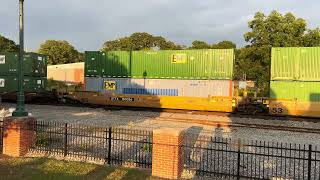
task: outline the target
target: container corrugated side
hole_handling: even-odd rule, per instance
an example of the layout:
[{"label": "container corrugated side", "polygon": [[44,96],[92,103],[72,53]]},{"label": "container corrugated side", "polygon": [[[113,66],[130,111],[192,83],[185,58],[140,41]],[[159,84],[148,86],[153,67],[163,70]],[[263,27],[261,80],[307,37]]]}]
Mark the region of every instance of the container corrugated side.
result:
[{"label": "container corrugated side", "polygon": [[102,86],[102,78],[98,77],[86,77],[85,80],[85,90],[89,92],[101,92]]},{"label": "container corrugated side", "polygon": [[299,48],[301,52],[299,53],[301,54],[300,56],[299,69],[300,75],[298,79],[302,81],[320,81],[320,47],[302,47],[304,48]]},{"label": "container corrugated side", "polygon": [[292,81],[272,81],[270,84],[270,98],[273,99],[279,99],[290,100],[306,102],[320,102],[320,82],[312,82]]},{"label": "container corrugated side", "polygon": [[32,76],[43,77],[47,75],[47,56],[35,53],[26,53],[24,56],[24,75],[28,76]]},{"label": "container corrugated side", "polygon": [[103,63],[106,55],[106,54],[99,51],[86,51],[85,54],[85,76],[88,77],[101,77],[102,73],[102,66],[103,68],[102,61]]},{"label": "container corrugated side", "polygon": [[295,82],[293,81],[271,81],[270,84],[270,98],[273,99],[290,99],[290,100],[295,98],[296,97],[295,92],[296,91]]},{"label": "container corrugated side", "polygon": [[104,58],[102,61],[102,77],[130,77],[131,75],[131,52],[127,51],[109,51],[111,52],[106,52],[105,60]]},{"label": "container corrugated side", "polygon": [[54,65],[48,66],[48,69],[47,78],[50,79],[57,81],[65,82],[74,84],[79,83],[84,83],[84,63],[70,63],[72,64]]},{"label": "container corrugated side", "polygon": [[158,51],[132,51],[132,61],[131,74],[133,78],[170,79],[170,78],[175,79],[232,79],[233,74],[234,54],[234,50],[230,49],[225,49],[220,50],[214,49],[209,49],[205,50],[182,50],[176,51],[172,50]]},{"label": "container corrugated side", "polygon": [[18,53],[4,53],[0,54],[0,75],[12,75],[16,74],[17,70],[18,57]]},{"label": "container corrugated side", "polygon": [[[27,92],[37,92],[42,91],[45,89],[46,83],[46,78],[42,77],[35,77],[25,76],[24,79],[24,90]],[[17,77],[13,76],[0,76],[0,92],[16,92],[18,88],[17,85],[18,85],[17,81]]]},{"label": "container corrugated side", "polygon": [[271,63],[271,80],[294,80],[299,78],[299,64],[298,64],[300,60],[300,52],[299,48],[272,48]]},{"label": "container corrugated side", "polygon": [[[89,91],[93,91],[91,87],[98,87],[102,87],[100,93],[113,94],[137,94],[148,95],[171,96],[199,97],[222,96],[229,97],[233,95],[233,82],[229,80],[183,80],[161,79],[144,79],[122,78],[104,78],[99,82],[100,86],[96,84],[90,84],[90,88],[86,89]],[[97,89],[99,88],[92,88]]]},{"label": "container corrugated side", "polygon": [[320,66],[320,47],[291,47],[287,48],[272,48],[271,73],[271,80],[288,80],[309,81],[320,81],[320,74],[319,70]]},{"label": "container corrugated side", "polygon": [[[24,62],[23,60],[24,70],[24,75],[27,76],[33,76],[42,77],[46,76],[47,70],[47,56],[35,53],[26,53],[24,56]],[[3,75],[16,75],[17,73],[18,64],[19,58],[18,53],[5,53],[0,55],[0,74]]]},{"label": "container corrugated side", "polygon": [[297,82],[299,81],[295,82],[295,92],[297,101],[310,102],[320,102],[320,82]]}]

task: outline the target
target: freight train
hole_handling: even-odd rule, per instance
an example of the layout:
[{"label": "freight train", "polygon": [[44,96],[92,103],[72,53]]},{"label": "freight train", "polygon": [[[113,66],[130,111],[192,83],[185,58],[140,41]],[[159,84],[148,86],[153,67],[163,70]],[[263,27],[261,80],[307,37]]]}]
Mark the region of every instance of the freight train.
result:
[{"label": "freight train", "polygon": [[181,50],[177,51],[173,50],[157,51],[139,51],[85,52],[85,93],[80,93],[78,97],[82,102],[104,105],[125,106],[180,109],[232,112],[233,94],[233,82],[232,82],[234,58],[234,51],[231,49],[219,50],[207,49],[205,50]]},{"label": "freight train", "polygon": [[173,50],[147,51],[111,51],[107,52],[93,51],[85,52],[85,64],[77,64],[76,69],[68,68],[64,69],[64,77],[60,67],[51,67],[54,75],[59,68],[59,74],[63,76],[59,81],[69,82],[76,78],[78,83],[84,81],[84,89],[68,90],[63,94],[66,98],[83,103],[112,106],[122,106],[175,109],[229,112],[240,111],[246,111],[253,106],[263,109],[267,107],[270,114],[275,115],[286,115],[320,117],[320,74],[318,70],[320,66],[320,47],[308,48],[300,47],[272,48],[270,91],[270,97],[239,102],[239,98],[235,96],[235,88],[233,78],[233,74],[235,57],[233,49]]}]

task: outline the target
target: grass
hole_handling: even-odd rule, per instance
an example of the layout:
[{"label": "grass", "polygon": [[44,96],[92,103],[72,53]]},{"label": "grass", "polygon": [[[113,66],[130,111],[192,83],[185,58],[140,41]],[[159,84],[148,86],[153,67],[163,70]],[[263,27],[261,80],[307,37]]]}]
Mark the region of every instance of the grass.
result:
[{"label": "grass", "polygon": [[150,180],[151,178],[148,172],[135,169],[131,169],[119,167],[111,167],[91,164],[80,162],[58,161],[58,160],[43,158],[16,158],[0,157],[0,179],[8,179],[41,180],[45,179],[56,180],[87,179],[98,180],[102,179],[111,180]]}]

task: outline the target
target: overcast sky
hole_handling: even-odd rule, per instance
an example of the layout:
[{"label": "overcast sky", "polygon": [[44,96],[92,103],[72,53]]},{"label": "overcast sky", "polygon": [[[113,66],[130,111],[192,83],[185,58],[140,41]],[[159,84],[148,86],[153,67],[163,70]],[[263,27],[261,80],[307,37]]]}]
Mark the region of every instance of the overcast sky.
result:
[{"label": "overcast sky", "polygon": [[[129,35],[134,32],[147,32],[156,35],[160,35],[177,43],[181,44],[190,45],[193,40],[202,40],[213,43],[223,40],[230,40],[235,42],[239,46],[244,45],[243,35],[247,30],[247,23],[258,10],[268,14],[273,10],[277,10],[283,13],[288,12],[292,12],[299,17],[306,19],[311,28],[320,27],[320,0],[25,0],[25,41],[27,50],[37,50],[42,42],[48,39],[53,39],[66,40],[73,44],[79,51],[88,50],[95,50],[100,49],[102,45],[106,40],[110,40]],[[17,42],[18,38],[18,0],[1,0],[0,11],[0,34],[12,39]]]}]

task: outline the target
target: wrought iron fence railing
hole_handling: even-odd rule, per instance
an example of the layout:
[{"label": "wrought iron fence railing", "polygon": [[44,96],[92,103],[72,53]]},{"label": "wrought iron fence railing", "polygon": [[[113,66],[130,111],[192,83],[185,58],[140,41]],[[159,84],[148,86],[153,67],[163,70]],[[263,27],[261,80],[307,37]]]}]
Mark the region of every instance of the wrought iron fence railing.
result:
[{"label": "wrought iron fence railing", "polygon": [[243,141],[213,137],[203,136],[194,137],[190,136],[186,136],[185,141],[182,147],[184,154],[184,164],[185,168],[188,172],[192,172],[199,176],[226,177],[232,179],[300,179],[320,179],[320,152],[316,146],[285,143],[279,143],[259,141]]},{"label": "wrought iron fence railing", "polygon": [[31,148],[31,151],[37,152],[45,152],[49,154],[56,154],[64,156],[78,157],[93,160],[98,160],[103,161],[107,164],[117,164],[121,165],[126,164],[132,166],[144,168],[151,168],[152,157],[151,153],[152,141],[152,131],[139,130],[122,128],[108,127],[97,127],[85,125],[49,122],[44,122],[38,121],[35,129],[37,138],[35,146]]}]

